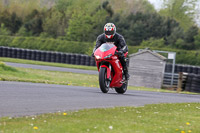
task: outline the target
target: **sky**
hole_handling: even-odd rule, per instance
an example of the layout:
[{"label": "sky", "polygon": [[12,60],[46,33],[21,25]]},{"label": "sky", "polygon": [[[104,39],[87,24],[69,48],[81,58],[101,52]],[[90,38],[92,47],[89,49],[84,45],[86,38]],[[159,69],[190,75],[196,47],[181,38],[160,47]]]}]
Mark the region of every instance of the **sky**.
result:
[{"label": "sky", "polygon": [[153,4],[156,9],[159,10],[161,8],[162,4],[162,0],[148,0],[149,2]]}]

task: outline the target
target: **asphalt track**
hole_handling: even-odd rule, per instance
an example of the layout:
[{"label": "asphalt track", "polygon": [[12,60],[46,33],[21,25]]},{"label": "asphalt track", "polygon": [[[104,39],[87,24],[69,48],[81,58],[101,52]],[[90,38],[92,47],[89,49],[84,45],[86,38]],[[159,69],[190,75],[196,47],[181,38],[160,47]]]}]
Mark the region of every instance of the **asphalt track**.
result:
[{"label": "asphalt track", "polygon": [[18,116],[35,115],[43,113],[51,113],[61,111],[75,111],[80,109],[97,108],[103,108],[121,106],[143,106],[147,104],[170,103],[181,103],[196,102],[200,102],[200,95],[177,94],[169,93],[154,92],[140,91],[129,90],[124,94],[121,95],[116,93],[114,90],[110,90],[108,94],[103,94],[99,88],[82,87],[59,85],[31,83],[16,82],[0,81],[0,117],[7,116],[12,116],[10,117]]}]

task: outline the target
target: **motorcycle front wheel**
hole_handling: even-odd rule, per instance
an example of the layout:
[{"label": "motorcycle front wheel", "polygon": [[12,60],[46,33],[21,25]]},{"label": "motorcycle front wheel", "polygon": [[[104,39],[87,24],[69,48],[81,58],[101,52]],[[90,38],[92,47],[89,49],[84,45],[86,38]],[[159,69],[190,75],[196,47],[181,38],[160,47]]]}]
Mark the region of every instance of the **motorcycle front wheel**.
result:
[{"label": "motorcycle front wheel", "polygon": [[107,79],[107,69],[103,67],[101,67],[99,73],[99,82],[100,88],[103,93],[107,93],[109,90],[110,85],[110,81],[111,80]]},{"label": "motorcycle front wheel", "polygon": [[115,91],[120,94],[124,94],[126,92],[128,84],[128,80],[125,84],[124,82],[123,85],[119,88],[115,88]]}]

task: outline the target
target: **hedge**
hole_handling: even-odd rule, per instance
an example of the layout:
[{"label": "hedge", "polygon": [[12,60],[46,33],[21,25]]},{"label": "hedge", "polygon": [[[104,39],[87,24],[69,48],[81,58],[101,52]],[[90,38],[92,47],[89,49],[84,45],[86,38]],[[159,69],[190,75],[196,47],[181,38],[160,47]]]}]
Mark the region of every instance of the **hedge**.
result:
[{"label": "hedge", "polygon": [[5,46],[12,47],[29,49],[33,49],[49,51],[57,51],[71,53],[77,53],[84,54],[87,52],[88,48],[93,46],[93,43],[81,42],[68,41],[59,39],[48,38],[32,37],[22,37],[4,36],[0,36],[0,46]]}]

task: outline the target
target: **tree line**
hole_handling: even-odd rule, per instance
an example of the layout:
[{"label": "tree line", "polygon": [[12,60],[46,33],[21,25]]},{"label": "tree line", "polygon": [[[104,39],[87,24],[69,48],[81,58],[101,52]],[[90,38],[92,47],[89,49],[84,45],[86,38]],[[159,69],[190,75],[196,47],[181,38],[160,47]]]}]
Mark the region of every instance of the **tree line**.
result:
[{"label": "tree line", "polygon": [[200,35],[199,28],[197,27],[192,19],[192,7],[194,3],[190,3],[182,9],[183,5],[186,5],[187,0],[165,0],[165,8],[157,12],[151,4],[146,0],[135,0],[129,1],[123,0],[107,0],[103,1],[95,0],[56,0],[53,5],[44,6],[47,5],[38,0],[28,0],[30,1],[15,0],[18,2],[12,2],[7,5],[4,3],[0,2],[0,35],[31,37],[33,36],[41,38],[51,38],[69,41],[86,42],[93,43],[96,39],[97,36],[103,32],[103,26],[108,22],[113,22],[117,27],[117,31],[125,37],[126,41],[129,46],[137,46],[174,48],[188,50],[193,50],[200,49]]}]

